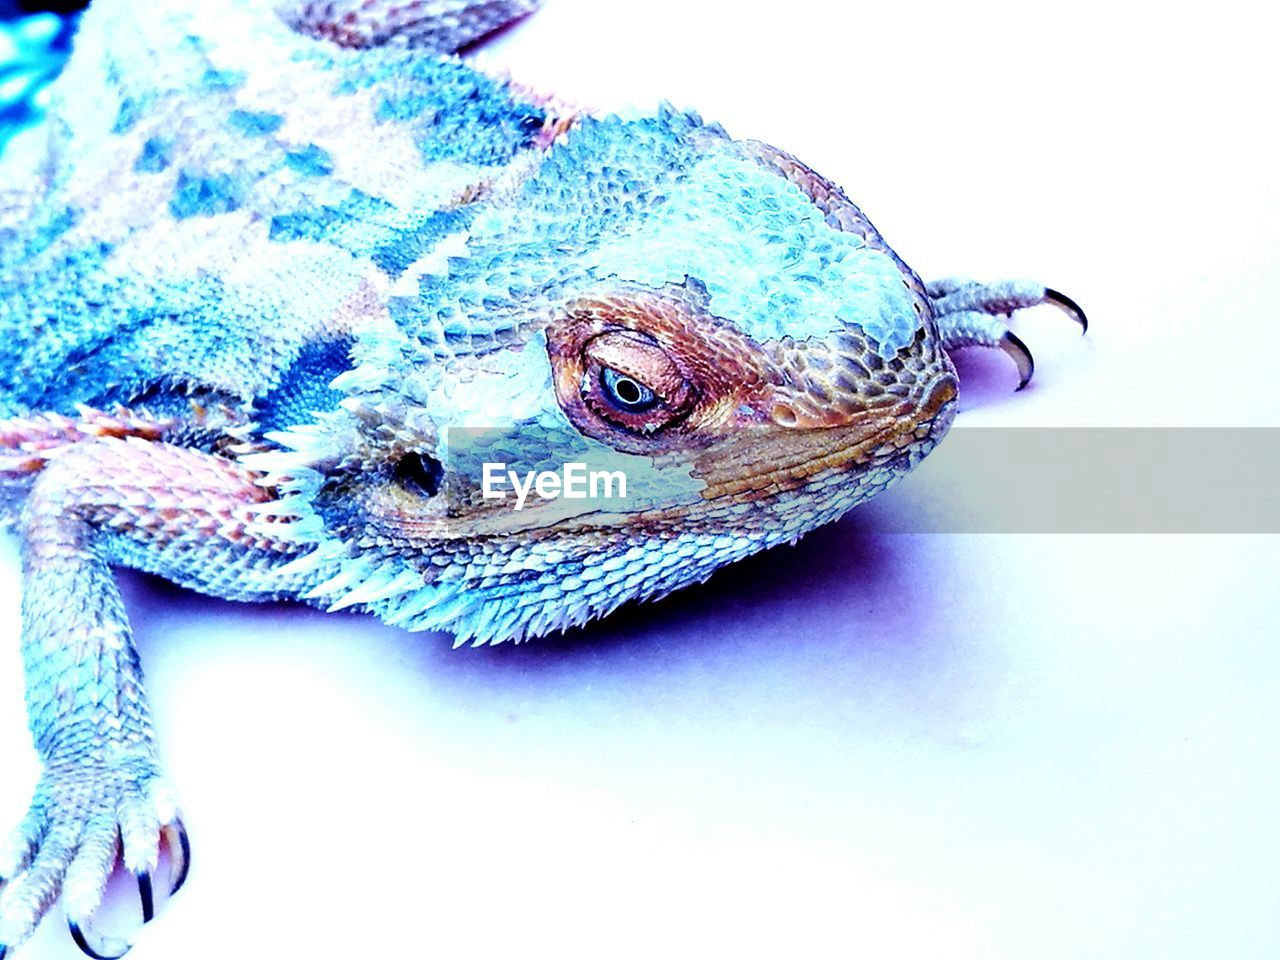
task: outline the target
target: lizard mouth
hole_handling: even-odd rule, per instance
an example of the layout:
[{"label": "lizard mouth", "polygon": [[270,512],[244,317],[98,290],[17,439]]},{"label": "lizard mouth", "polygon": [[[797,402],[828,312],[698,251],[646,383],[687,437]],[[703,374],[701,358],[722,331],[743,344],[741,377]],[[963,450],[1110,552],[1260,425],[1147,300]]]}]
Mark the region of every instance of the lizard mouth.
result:
[{"label": "lizard mouth", "polygon": [[709,451],[695,463],[695,473],[705,480],[704,499],[758,500],[805,486],[824,473],[867,469],[896,460],[910,453],[916,446],[936,444],[949,429],[953,417],[958,390],[955,376],[950,371],[937,376],[923,392],[923,398],[913,405],[907,403],[888,411],[852,418],[841,425],[744,432]]}]

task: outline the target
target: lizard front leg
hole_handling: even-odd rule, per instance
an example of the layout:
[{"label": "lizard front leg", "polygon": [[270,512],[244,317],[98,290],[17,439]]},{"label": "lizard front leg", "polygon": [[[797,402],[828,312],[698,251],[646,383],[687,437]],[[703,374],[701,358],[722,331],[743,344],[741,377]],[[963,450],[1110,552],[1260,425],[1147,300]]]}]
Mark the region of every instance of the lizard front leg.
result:
[{"label": "lizard front leg", "polygon": [[994,347],[1003,350],[1017,364],[1020,380],[1017,390],[1022,390],[1030,381],[1034,371],[1034,360],[1026,344],[1008,329],[1003,319],[1017,310],[1047,303],[1058,307],[1087,331],[1088,323],[1084,312],[1069,296],[1035,282],[1010,280],[987,284],[963,278],[949,278],[927,284],[944,349],[972,346]]},{"label": "lizard front leg", "polygon": [[111,563],[121,563],[165,574],[175,581],[225,596],[249,599],[288,594],[290,585],[269,575],[296,547],[260,533],[252,507],[272,497],[247,470],[224,458],[147,439],[97,436],[57,450],[32,484],[18,521],[23,563],[22,642],[30,723],[43,771],[28,815],[0,851],[0,877],[9,878],[0,900],[0,955],[29,936],[51,905],[61,896],[75,940],[91,956],[118,955],[129,947],[121,941],[93,947],[87,925],[118,857],[138,877],[145,921],[152,917],[151,879],[164,836],[174,843],[178,883],[185,868],[185,838],[174,797],[161,775],[139,660]]}]

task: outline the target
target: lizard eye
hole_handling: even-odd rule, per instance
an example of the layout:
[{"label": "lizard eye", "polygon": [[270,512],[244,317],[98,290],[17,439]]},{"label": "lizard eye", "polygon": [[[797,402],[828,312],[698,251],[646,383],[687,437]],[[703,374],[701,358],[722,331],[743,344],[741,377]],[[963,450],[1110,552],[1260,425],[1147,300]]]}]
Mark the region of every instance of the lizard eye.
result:
[{"label": "lizard eye", "polygon": [[611,331],[595,337],[584,346],[582,364],[581,401],[598,417],[614,427],[641,434],[651,434],[685,415],[692,401],[692,391],[678,367],[662,347],[648,338],[630,331]]},{"label": "lizard eye", "polygon": [[654,391],[634,378],[610,367],[602,367],[600,377],[600,383],[604,396],[622,411],[629,413],[644,413],[654,408],[659,401]]}]

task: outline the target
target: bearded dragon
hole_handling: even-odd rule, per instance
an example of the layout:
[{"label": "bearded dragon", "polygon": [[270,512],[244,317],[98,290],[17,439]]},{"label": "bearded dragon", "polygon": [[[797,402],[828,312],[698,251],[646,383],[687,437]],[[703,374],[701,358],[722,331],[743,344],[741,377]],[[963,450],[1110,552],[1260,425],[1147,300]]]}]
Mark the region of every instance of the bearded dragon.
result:
[{"label": "bearded dragon", "polygon": [[[168,845],[180,886],[189,850],[174,794],[162,775],[136,653],[112,567],[132,567],[219,597],[248,601],[286,599],[368,611],[407,630],[444,630],[474,644],[531,638],[704,579],[721,566],[832,521],[908,472],[942,439],[953,419],[959,383],[947,351],[974,344],[1005,350],[1028,381],[1032,356],[1005,323],[1012,311],[1049,301],[1085,323],[1071,300],[1034,282],[922,281],[839,188],[787,153],[670,107],[628,116],[591,116],[474,69],[454,53],[533,8],[537,0],[342,0],[284,3],[176,0],[161,7],[101,0],[85,14],[43,121],[13,136],[0,163],[0,517],[20,538],[23,571],[22,642],[31,730],[44,768],[28,815],[0,851],[0,957],[24,940],[60,898],[76,941],[89,956],[120,955],[128,943],[93,935],[88,924],[117,861],[137,876],[145,921],[155,913],[151,877]],[[595,465],[629,481],[626,496],[492,498],[481,487],[486,464],[520,476],[573,463]]]}]

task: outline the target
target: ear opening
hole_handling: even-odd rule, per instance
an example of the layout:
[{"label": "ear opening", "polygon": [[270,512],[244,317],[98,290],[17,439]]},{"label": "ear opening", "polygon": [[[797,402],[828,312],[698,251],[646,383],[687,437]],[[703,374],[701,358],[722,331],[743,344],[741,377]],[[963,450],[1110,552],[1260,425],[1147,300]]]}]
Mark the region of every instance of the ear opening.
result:
[{"label": "ear opening", "polygon": [[439,493],[444,479],[444,469],[442,463],[433,457],[416,451],[409,451],[394,464],[393,473],[396,482],[408,491],[417,495],[429,498],[434,497]]}]

